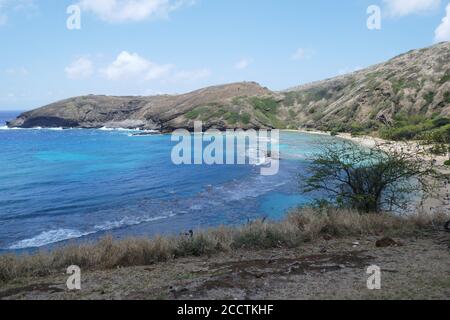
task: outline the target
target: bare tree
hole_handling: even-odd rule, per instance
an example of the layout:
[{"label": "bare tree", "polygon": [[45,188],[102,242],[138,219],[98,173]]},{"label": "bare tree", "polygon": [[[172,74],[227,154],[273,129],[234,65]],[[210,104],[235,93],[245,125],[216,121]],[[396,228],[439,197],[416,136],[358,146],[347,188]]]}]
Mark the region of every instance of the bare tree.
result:
[{"label": "bare tree", "polygon": [[322,151],[312,158],[312,164],[309,170],[302,178],[304,191],[309,192],[321,190],[333,195],[339,205],[351,207],[363,213],[378,213],[383,210],[391,210],[401,208],[405,209],[414,196],[429,194],[433,186],[433,182],[438,175],[433,168],[433,162],[424,160],[422,151],[406,152],[400,149],[386,145],[379,145],[372,148],[364,148],[351,142],[336,142],[322,147]]}]

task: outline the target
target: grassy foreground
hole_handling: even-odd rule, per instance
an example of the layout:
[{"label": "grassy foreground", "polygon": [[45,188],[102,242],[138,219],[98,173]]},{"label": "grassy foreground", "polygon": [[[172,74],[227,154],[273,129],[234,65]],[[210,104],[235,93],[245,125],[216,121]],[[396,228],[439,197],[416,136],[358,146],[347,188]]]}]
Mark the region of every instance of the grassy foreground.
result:
[{"label": "grassy foreground", "polygon": [[64,272],[69,265],[77,265],[84,270],[109,270],[121,267],[146,266],[188,257],[210,257],[216,254],[225,253],[240,249],[254,250],[284,248],[282,249],[297,248],[321,238],[338,239],[348,237],[370,236],[415,237],[426,231],[440,229],[449,217],[443,214],[421,214],[406,216],[396,216],[388,214],[371,214],[361,215],[355,211],[334,208],[318,209],[305,208],[293,212],[283,221],[275,223],[257,221],[241,227],[222,227],[209,230],[196,232],[192,235],[172,237],[157,237],[152,239],[136,238],[116,241],[111,237],[107,237],[95,243],[79,245],[68,245],[50,252],[42,252],[31,255],[0,255],[0,283],[7,283],[19,278],[32,277],[41,277],[56,273]]}]

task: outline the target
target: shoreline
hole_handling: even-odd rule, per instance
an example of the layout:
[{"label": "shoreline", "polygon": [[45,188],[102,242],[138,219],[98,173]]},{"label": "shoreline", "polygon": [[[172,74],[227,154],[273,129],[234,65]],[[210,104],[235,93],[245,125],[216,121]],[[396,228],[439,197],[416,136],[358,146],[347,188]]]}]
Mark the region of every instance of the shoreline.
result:
[{"label": "shoreline", "polygon": [[[387,150],[394,148],[396,151],[407,152],[411,153],[417,151],[423,151],[424,146],[417,141],[390,141],[375,137],[365,135],[363,136],[353,136],[348,133],[340,133],[334,137],[354,142],[364,147],[371,148],[378,146]],[[438,213],[450,214],[450,184],[444,182],[439,184],[435,186],[435,190],[427,197],[419,202],[417,206],[414,206],[417,211],[433,214]],[[450,159],[446,156],[427,154],[420,157],[425,161],[435,161],[435,168],[440,174],[450,176],[450,166],[445,166],[444,162]],[[301,130],[282,130],[288,132],[293,132],[326,136],[331,136],[330,132],[320,131],[315,130],[311,131],[299,129]]]},{"label": "shoreline", "polygon": [[[352,141],[362,146],[370,148],[379,145],[388,144],[391,146],[393,145],[397,148],[405,148],[405,150],[413,150],[406,148],[411,146],[414,142],[409,143],[405,142],[393,142],[369,136],[362,136],[354,137],[349,134],[342,133],[335,136],[331,136],[329,132],[322,131],[294,130],[279,130],[282,132],[290,132],[300,134],[326,136],[338,138]],[[440,210],[446,213],[450,213],[450,186],[444,185],[436,189],[437,192],[434,194],[432,198],[428,198],[424,201],[421,201],[421,207],[419,207],[414,204],[411,205],[411,214],[414,209],[414,211],[433,212]],[[95,130],[106,131],[117,131],[117,129],[108,129],[102,128]],[[63,242],[69,241],[75,238],[70,238],[64,240],[60,242]],[[17,248],[8,248],[4,250],[14,250]],[[126,130],[124,129],[119,129],[118,131]],[[420,203],[418,199],[417,204]],[[81,235],[80,238],[85,236]],[[444,171],[444,168],[440,169]],[[449,174],[450,172],[445,172]]]},{"label": "shoreline", "polygon": [[[419,148],[424,148],[425,146],[418,141],[393,141],[371,136],[366,135],[358,136],[353,136],[349,133],[340,133],[333,137],[341,138],[347,140],[352,141],[364,147],[372,148],[376,146],[385,146],[392,147],[399,151],[411,153],[415,151]],[[448,156],[428,154],[425,158],[424,156],[423,159],[429,161],[436,160],[436,166],[444,166],[444,162],[450,158]],[[308,134],[326,136],[331,136],[330,132],[314,130],[310,131],[306,130],[294,130],[281,130],[287,132],[292,132]]]}]

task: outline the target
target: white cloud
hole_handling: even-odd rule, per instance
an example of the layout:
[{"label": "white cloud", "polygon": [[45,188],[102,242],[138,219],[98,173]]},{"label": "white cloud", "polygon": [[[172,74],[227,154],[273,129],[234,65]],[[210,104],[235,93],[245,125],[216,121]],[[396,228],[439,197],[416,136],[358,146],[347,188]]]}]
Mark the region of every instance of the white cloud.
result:
[{"label": "white cloud", "polygon": [[250,59],[245,59],[245,58],[239,61],[235,64],[235,69],[240,70],[246,69],[252,62],[252,60]]},{"label": "white cloud", "polygon": [[144,80],[155,80],[165,78],[173,67],[174,66],[169,64],[161,65],[152,62],[140,56],[136,53],[130,53],[126,51],[122,51],[118,56],[115,61],[101,72],[110,80],[119,80],[132,78]]},{"label": "white cloud", "polygon": [[296,50],[296,51],[292,56],[292,60],[296,60],[298,61],[308,59],[312,57],[314,53],[311,49],[300,48]]},{"label": "white cloud", "polygon": [[196,0],[179,0],[175,1],[171,0],[81,0],[79,4],[82,10],[91,12],[98,16],[101,19],[108,22],[128,22],[126,21],[136,22],[145,20],[149,18],[162,17],[167,17],[172,12],[184,6],[194,4]]},{"label": "white cloud", "polygon": [[428,12],[439,8],[441,0],[383,0],[386,8],[387,15],[393,17],[400,17],[407,16],[413,14],[419,14]]},{"label": "white cloud", "polygon": [[81,57],[74,61],[67,67],[65,68],[65,72],[68,78],[71,79],[82,79],[90,77],[93,74],[94,70],[93,62],[87,58],[83,57]]},{"label": "white cloud", "polygon": [[210,70],[205,68],[193,70],[178,70],[174,64],[159,64],[142,57],[136,53],[130,53],[126,51],[122,51],[112,63],[100,72],[108,79],[113,81],[120,80],[125,80],[127,79],[141,81],[157,81],[169,83],[188,82],[194,82],[209,77],[211,73]]},{"label": "white cloud", "polygon": [[443,18],[441,23],[435,31],[435,41],[438,42],[446,41],[450,41],[450,3],[449,3],[446,8],[446,16]]},{"label": "white cloud", "polygon": [[0,0],[0,26],[7,24],[9,20],[9,14],[14,11],[20,11],[29,13],[31,12],[35,12],[37,9],[36,4],[35,6],[34,0]]}]

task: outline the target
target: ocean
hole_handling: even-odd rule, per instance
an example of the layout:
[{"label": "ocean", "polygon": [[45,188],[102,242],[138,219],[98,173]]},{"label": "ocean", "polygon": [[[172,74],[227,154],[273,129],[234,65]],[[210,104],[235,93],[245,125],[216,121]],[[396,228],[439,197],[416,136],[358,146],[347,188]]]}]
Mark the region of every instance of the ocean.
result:
[{"label": "ocean", "polygon": [[274,220],[282,219],[290,209],[307,204],[326,195],[320,194],[302,194],[298,175],[306,170],[309,164],[308,157],[318,151],[318,145],[325,140],[336,139],[331,137],[287,132],[281,132],[280,143],[281,162],[279,174],[272,176],[261,176],[259,167],[251,165],[174,165],[171,160],[171,151],[175,144],[169,135],[134,136],[128,130],[42,129],[7,129],[4,122],[15,117],[18,113],[3,111],[0,115],[0,252],[14,252],[47,248],[73,241],[89,241],[110,234],[117,238],[132,236],[148,236],[174,234],[221,225],[237,225],[262,217]]}]

